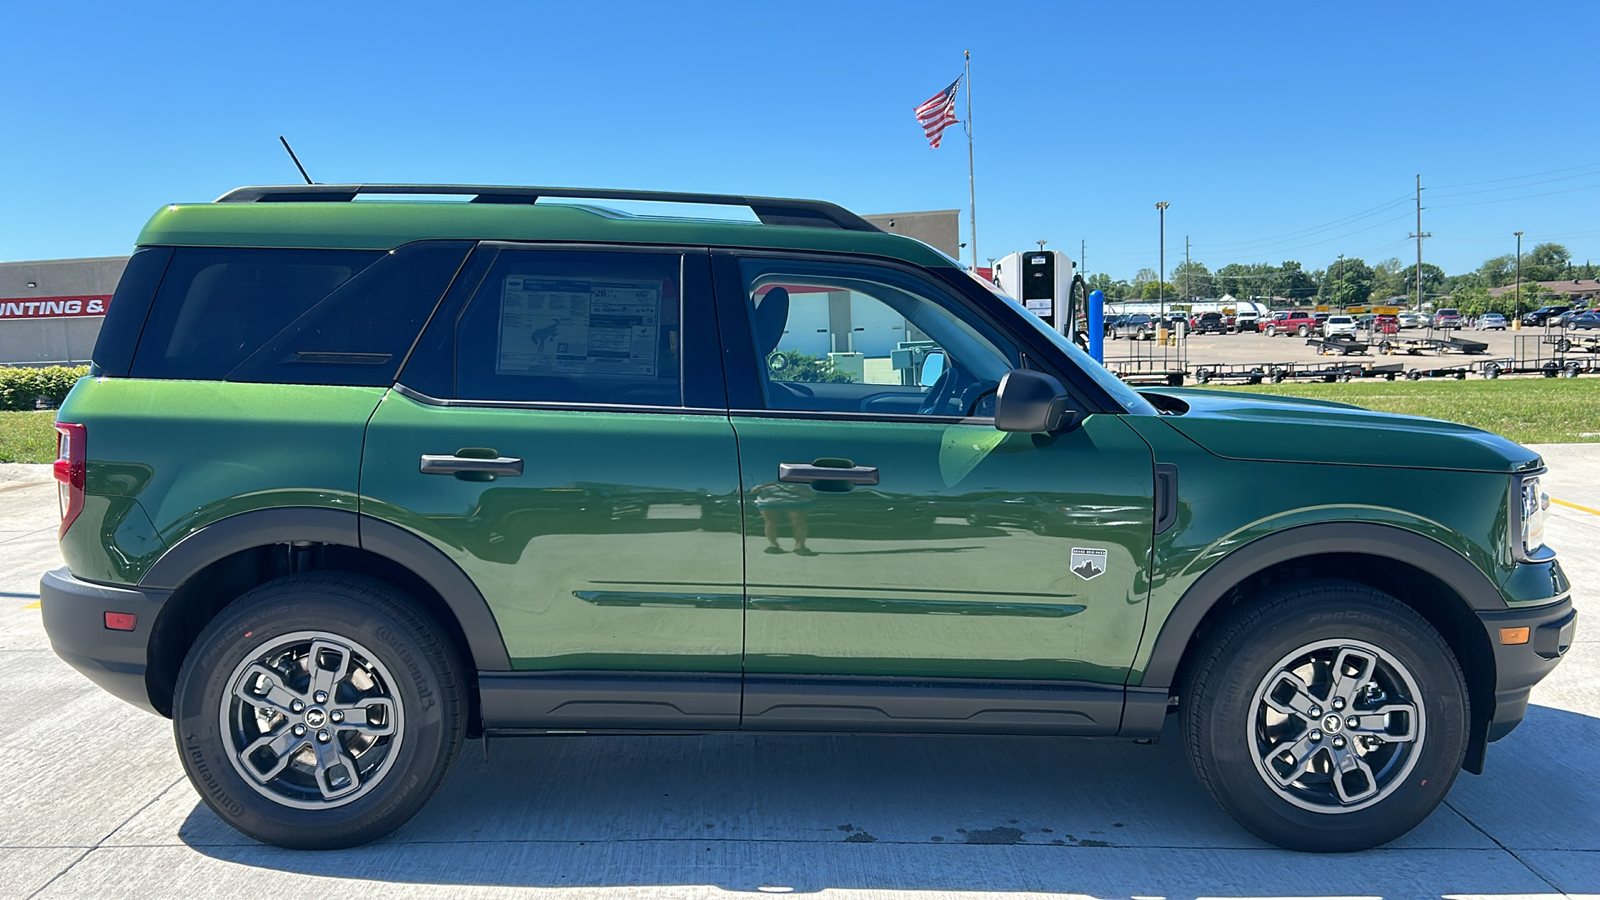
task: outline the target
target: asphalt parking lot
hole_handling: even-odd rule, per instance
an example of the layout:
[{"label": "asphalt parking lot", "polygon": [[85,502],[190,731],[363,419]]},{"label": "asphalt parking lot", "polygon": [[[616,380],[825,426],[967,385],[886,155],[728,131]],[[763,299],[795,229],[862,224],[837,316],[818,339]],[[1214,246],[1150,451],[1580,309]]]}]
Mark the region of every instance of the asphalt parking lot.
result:
[{"label": "asphalt parking lot", "polygon": [[[1200,365],[1229,365],[1295,362],[1299,363],[1338,362],[1385,365],[1399,362],[1405,369],[1473,366],[1480,361],[1517,356],[1521,359],[1549,359],[1555,347],[1542,342],[1547,332],[1532,328],[1519,331],[1479,331],[1468,329],[1451,332],[1451,336],[1489,344],[1484,354],[1439,353],[1429,352],[1414,355],[1401,352],[1385,355],[1374,349],[1364,354],[1320,356],[1317,348],[1306,343],[1307,339],[1292,335],[1269,336],[1260,333],[1248,332],[1229,334],[1194,334],[1187,337],[1186,353],[1191,373]],[[1177,346],[1164,347],[1152,341],[1108,340],[1104,341],[1106,361],[1115,369],[1117,360],[1127,358],[1166,360],[1176,363],[1181,357]],[[1402,342],[1430,337],[1427,329],[1405,329],[1389,339]],[[1592,335],[1596,332],[1569,332],[1567,336]],[[1444,332],[1433,332],[1432,337],[1444,337]]]},{"label": "asphalt parking lot", "polygon": [[[1485,776],[1462,774],[1443,807],[1412,833],[1385,848],[1340,857],[1293,854],[1262,845],[1215,808],[1189,774],[1173,729],[1157,744],[1057,738],[736,735],[592,738],[520,738],[471,743],[437,797],[403,830],[371,846],[340,852],[293,852],[258,845],[220,824],[183,779],[166,721],[131,708],[92,685],[51,653],[37,610],[38,577],[61,562],[56,546],[56,494],[45,467],[0,466],[0,897],[175,897],[394,896],[709,897],[741,893],[809,893],[835,897],[985,897],[1062,894],[1099,897],[1600,896],[1600,599],[1600,444],[1543,446],[1554,504],[1547,539],[1561,553],[1583,618],[1575,647],[1554,674],[1535,689],[1525,724],[1491,749]],[[1249,334],[1205,340],[1270,340]]]}]

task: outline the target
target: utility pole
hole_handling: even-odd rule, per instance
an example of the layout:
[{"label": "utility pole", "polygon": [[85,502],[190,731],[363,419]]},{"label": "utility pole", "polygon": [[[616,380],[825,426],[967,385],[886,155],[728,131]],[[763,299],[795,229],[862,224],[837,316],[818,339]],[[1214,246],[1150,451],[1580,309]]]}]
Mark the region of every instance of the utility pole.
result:
[{"label": "utility pole", "polygon": [[1080,266],[1082,270],[1082,274],[1087,284],[1087,275],[1088,271],[1086,261],[1086,238],[1080,243]]},{"label": "utility pole", "polygon": [[1421,313],[1422,297],[1422,241],[1433,236],[1422,231],[1421,220],[1422,207],[1420,201],[1421,194],[1420,173],[1416,177],[1416,217],[1417,221],[1416,232],[1408,236],[1415,239],[1417,243],[1416,292],[1416,312]]},{"label": "utility pole", "polygon": [[1190,287],[1190,271],[1191,267],[1190,250],[1190,237],[1186,235],[1185,240],[1185,299],[1192,301],[1193,297]]},{"label": "utility pole", "polygon": [[[1342,271],[1342,266],[1344,254],[1338,255],[1338,266],[1336,279],[1335,290],[1339,291],[1342,297],[1343,292]],[[1330,295],[1330,299],[1331,305],[1342,307],[1342,302],[1334,302],[1335,298]]]},{"label": "utility pole", "polygon": [[1158,295],[1160,315],[1158,320],[1156,333],[1164,348],[1163,355],[1165,360],[1166,353],[1165,348],[1168,325],[1164,291],[1164,214],[1169,205],[1165,200],[1155,203],[1159,216],[1159,229],[1158,282]]},{"label": "utility pole", "polygon": [[1523,230],[1514,232],[1517,239],[1516,262],[1516,277],[1514,322],[1520,326],[1520,258],[1521,254],[1520,249]]}]

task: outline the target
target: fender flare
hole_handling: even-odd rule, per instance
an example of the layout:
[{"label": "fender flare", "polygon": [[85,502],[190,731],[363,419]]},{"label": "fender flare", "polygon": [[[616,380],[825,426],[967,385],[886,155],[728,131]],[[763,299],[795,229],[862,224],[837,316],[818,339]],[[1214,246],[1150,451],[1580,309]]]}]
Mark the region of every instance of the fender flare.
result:
[{"label": "fender flare", "polygon": [[1259,538],[1238,548],[1214,564],[1189,587],[1162,625],[1138,688],[1170,690],[1180,662],[1204,616],[1236,585],[1267,568],[1298,558],[1331,553],[1354,553],[1385,558],[1424,570],[1466,601],[1472,611],[1502,611],[1507,607],[1496,586],[1461,554],[1430,538],[1392,525],[1340,522],[1301,525]]},{"label": "fender flare", "polygon": [[408,569],[437,592],[457,620],[479,671],[511,671],[510,659],[495,618],[485,598],[459,566],[435,546],[411,532],[387,522],[352,511],[314,507],[281,507],[240,513],[220,519],[182,538],[157,560],[139,581],[140,588],[173,590],[199,570],[235,553],[265,545],[305,541],[363,549]]}]

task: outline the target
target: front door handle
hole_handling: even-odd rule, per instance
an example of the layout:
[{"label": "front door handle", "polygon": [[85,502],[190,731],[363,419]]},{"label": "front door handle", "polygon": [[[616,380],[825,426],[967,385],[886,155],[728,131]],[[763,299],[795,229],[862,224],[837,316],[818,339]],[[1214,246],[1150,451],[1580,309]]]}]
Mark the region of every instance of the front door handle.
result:
[{"label": "front door handle", "polygon": [[846,460],[847,466],[835,466],[801,463],[781,463],[779,467],[779,481],[792,483],[843,482],[854,485],[879,485],[879,471],[877,467],[857,466],[849,465]]},{"label": "front door handle", "polygon": [[457,475],[465,473],[485,473],[504,476],[520,476],[523,472],[524,464],[522,459],[508,457],[480,458],[464,457],[452,454],[423,454],[420,459],[420,470],[423,474],[446,475]]}]

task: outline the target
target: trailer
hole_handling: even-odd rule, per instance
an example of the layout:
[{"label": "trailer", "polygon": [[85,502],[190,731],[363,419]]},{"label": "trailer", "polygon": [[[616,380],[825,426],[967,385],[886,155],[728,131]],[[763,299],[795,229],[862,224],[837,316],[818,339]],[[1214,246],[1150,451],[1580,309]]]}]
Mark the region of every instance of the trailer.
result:
[{"label": "trailer", "polygon": [[1468,366],[1455,366],[1451,367],[1415,368],[1405,371],[1406,380],[1417,381],[1423,378],[1452,378],[1458,380],[1464,380],[1468,373]]},{"label": "trailer", "polygon": [[1445,353],[1457,353],[1465,355],[1473,355],[1488,352],[1488,343],[1457,338],[1446,339],[1424,338],[1397,342],[1396,348],[1412,355],[1418,355],[1424,352]]},{"label": "trailer", "polygon": [[1328,337],[1314,337],[1306,340],[1306,345],[1317,347],[1319,355],[1325,355],[1335,353],[1340,355],[1363,354],[1369,350],[1369,343],[1356,341],[1354,337],[1336,335]]},{"label": "trailer", "polygon": [[1284,377],[1283,373],[1294,370],[1294,363],[1286,362],[1268,363],[1217,364],[1198,367],[1194,373],[1195,383],[1203,385],[1212,382],[1246,384],[1260,384],[1264,381],[1281,382]]}]

